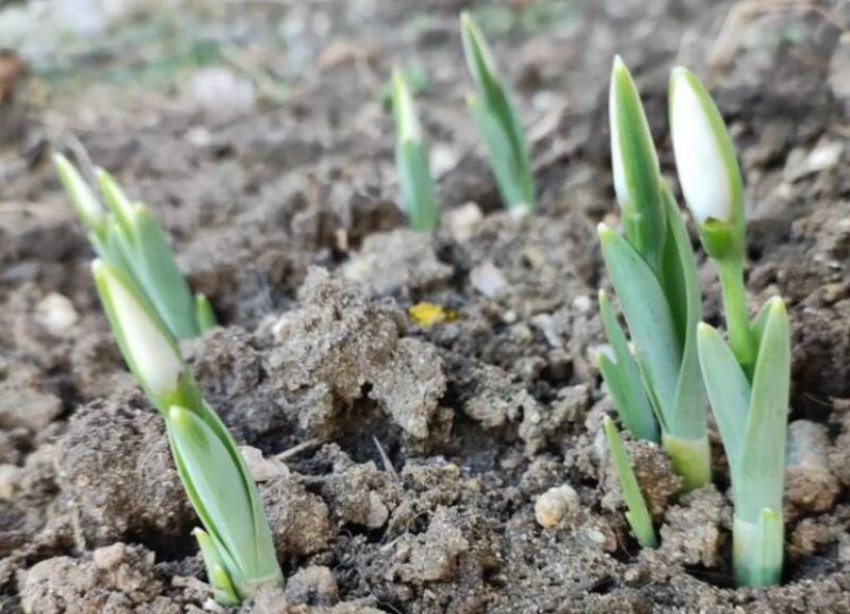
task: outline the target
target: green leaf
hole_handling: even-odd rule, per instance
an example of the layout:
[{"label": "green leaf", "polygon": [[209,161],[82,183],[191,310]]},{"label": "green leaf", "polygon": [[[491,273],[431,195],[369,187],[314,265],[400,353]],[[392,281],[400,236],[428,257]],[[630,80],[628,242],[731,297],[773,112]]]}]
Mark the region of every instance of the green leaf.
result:
[{"label": "green leaf", "polygon": [[105,210],[76,168],[62,154],[54,153],[52,157],[55,170],[61,181],[76,213],[86,228],[91,231],[98,227],[106,214]]},{"label": "green leaf", "polygon": [[674,199],[666,186],[662,186],[662,195],[667,211],[668,239],[664,254],[661,282],[668,301],[681,345],[681,367],[679,372],[673,414],[669,424],[669,430],[680,438],[701,439],[706,436],[705,391],[700,371],[696,337],[697,325],[702,316],[701,299],[696,261],[687,231]]},{"label": "green leaf", "polygon": [[478,88],[486,91],[498,86],[500,80],[492,53],[483,34],[469,13],[465,11],[460,16],[461,35],[464,53],[468,69]]},{"label": "green leaf", "polygon": [[214,595],[218,603],[227,606],[239,605],[240,601],[238,594],[225,568],[225,562],[209,535],[200,528],[196,528],[193,533],[200,547],[207,572],[208,579],[213,589]]},{"label": "green leaf", "polygon": [[475,121],[479,134],[484,142],[487,155],[501,197],[509,209],[533,209],[533,188],[530,183],[530,175],[523,170],[524,164],[513,147],[510,134],[506,131],[504,125],[479,96],[470,96],[467,101],[469,109]]},{"label": "green leaf", "polygon": [[181,339],[196,337],[200,332],[196,319],[195,302],[184,276],[177,265],[173,253],[166,237],[160,226],[145,207],[139,204],[132,207],[128,220],[131,229],[132,245],[132,256],[128,259],[138,282],[175,337]]},{"label": "green leaf", "polygon": [[622,237],[606,226],[600,225],[599,234],[604,260],[621,305],[628,329],[637,349],[637,356],[644,378],[651,387],[664,425],[673,428],[676,424],[675,407],[681,359],[675,326],[665,295],[653,271],[636,250]]},{"label": "green leaf", "polygon": [[625,516],[642,547],[653,548],[657,547],[657,539],[650,514],[624,447],[617,431],[610,417],[606,416],[603,420],[603,425],[613,465],[619,479],[628,510]]},{"label": "green leaf", "polygon": [[609,99],[609,114],[611,130],[611,150],[615,189],[622,212],[622,220],[626,238],[654,269],[659,269],[667,231],[666,208],[661,193],[660,170],[657,156],[638,91],[627,68],[620,57],[616,55],[612,69]]},{"label": "green leaf", "polygon": [[783,301],[778,298],[771,299],[754,373],[749,409],[738,474],[739,479],[735,489],[735,514],[746,521],[755,522],[763,508],[781,510],[784,479],[785,446],[790,383],[790,337],[788,319]]},{"label": "green leaf", "polygon": [[628,343],[604,291],[599,292],[599,305],[603,326],[615,358],[613,362],[602,353],[599,357],[599,365],[603,376],[611,392],[614,404],[624,424],[636,437],[657,443],[659,439],[658,427],[652,407],[646,394],[638,366],[629,348]]},{"label": "green leaf", "polygon": [[[219,554],[225,559],[230,556],[243,577],[254,577],[265,573],[264,561],[259,560],[254,525],[254,513],[250,492],[246,484],[246,478],[238,464],[233,462],[231,453],[205,421],[186,408],[175,406],[169,411],[166,423],[176,458],[180,459],[183,481],[192,487],[187,489],[193,505],[206,529],[214,539],[220,542],[224,548]],[[237,587],[240,583],[234,569],[228,569]]]},{"label": "green leaf", "polygon": [[736,581],[739,586],[764,586],[777,584],[781,581],[784,550],[784,522],[781,510],[765,508],[759,511],[757,520],[753,522],[745,522],[736,514],[733,519],[733,568]]},{"label": "green leaf", "polygon": [[760,347],[767,321],[768,316],[770,312],[771,302],[767,301],[762,306],[758,313],[752,320],[750,324],[750,331],[755,347],[756,355]]},{"label": "green leaf", "polygon": [[392,82],[392,106],[395,123],[396,136],[397,142],[413,142],[418,143],[423,141],[422,130],[416,111],[412,95],[408,87],[403,74],[399,69],[393,71]]},{"label": "green leaf", "polygon": [[468,104],[486,148],[488,157],[503,199],[509,209],[525,209],[533,212],[535,207],[533,182],[530,159],[523,131],[515,110],[496,69],[492,54],[482,34],[468,13],[461,13],[461,32],[466,62],[477,87],[477,95],[468,99]]},{"label": "green leaf", "polygon": [[437,229],[439,225],[439,205],[436,198],[434,184],[430,171],[427,147],[422,143],[408,142],[398,143],[396,147],[396,160],[404,209],[408,217],[411,229],[415,231],[429,232]]},{"label": "green leaf", "polygon": [[212,305],[205,295],[198,292],[195,296],[195,314],[199,331],[203,333],[210,329],[215,327],[218,323]]},{"label": "green leaf", "polygon": [[106,203],[119,223],[128,235],[132,234],[131,224],[130,220],[132,211],[132,206],[129,200],[119,185],[109,173],[101,168],[97,168],[96,174],[99,187]]},{"label": "green leaf", "polygon": [[738,479],[751,391],[749,382],[730,348],[714,328],[706,324],[700,324],[698,328],[698,339],[699,357],[705,384],[731,470],[734,482]]}]

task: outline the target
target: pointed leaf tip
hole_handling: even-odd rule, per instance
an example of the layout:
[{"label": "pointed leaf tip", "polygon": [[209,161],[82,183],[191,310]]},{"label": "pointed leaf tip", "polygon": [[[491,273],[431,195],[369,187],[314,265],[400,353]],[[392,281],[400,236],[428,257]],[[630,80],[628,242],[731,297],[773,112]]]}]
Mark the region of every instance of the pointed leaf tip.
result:
[{"label": "pointed leaf tip", "polygon": [[625,67],[625,64],[619,54],[615,54],[614,59],[613,57],[612,67],[615,71]]},{"label": "pointed leaf tip", "polygon": [[769,299],[769,304],[770,314],[776,316],[783,316],[787,315],[787,308],[784,300],[781,297],[777,296]]},{"label": "pointed leaf tip", "polygon": [[[189,423],[189,410],[183,407],[175,405],[170,407],[168,415],[171,422],[178,427],[186,427]],[[197,531],[201,529],[194,529]]]},{"label": "pointed leaf tip", "polygon": [[708,334],[709,334],[714,330],[712,326],[704,322],[699,322],[697,325],[697,332],[699,336],[703,337]]},{"label": "pointed leaf tip", "polygon": [[604,223],[599,223],[597,226],[597,233],[600,241],[604,241],[609,239],[615,234],[614,230]]}]

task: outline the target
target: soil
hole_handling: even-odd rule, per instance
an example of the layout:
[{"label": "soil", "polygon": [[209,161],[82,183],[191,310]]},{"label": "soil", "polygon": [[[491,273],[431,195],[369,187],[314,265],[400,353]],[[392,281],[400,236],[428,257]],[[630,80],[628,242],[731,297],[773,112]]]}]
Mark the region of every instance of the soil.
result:
[{"label": "soil", "polygon": [[[0,612],[11,614],[216,612],[189,529],[196,523],[169,456],[161,422],[127,374],[96,299],[88,268],[92,253],[48,165],[49,147],[87,151],[93,161],[113,171],[130,194],[147,202],[168,231],[192,287],[209,295],[223,325],[183,346],[200,384],[239,441],[260,484],[288,584],[238,608],[242,614],[498,613],[771,614],[850,612],[850,176],[848,3],[706,3],[693,0],[525,2],[477,6],[531,139],[540,214],[519,220],[503,212],[462,99],[469,88],[455,22],[464,1],[333,0],[216,7],[197,15],[250,47],[252,31],[263,45],[271,23],[290,38],[265,74],[286,85],[281,96],[224,61],[227,88],[204,93],[195,78],[211,68],[190,67],[165,86],[142,82],[135,88],[104,79],[103,65],[134,65],[144,54],[127,44],[72,58],[78,80],[61,80],[23,51],[0,56],[0,446]],[[601,418],[612,410],[591,357],[604,341],[594,297],[607,283],[594,232],[599,220],[617,223],[608,154],[607,80],[613,54],[621,53],[638,79],[666,173],[673,169],[666,123],[666,75],[679,62],[706,76],[735,137],[747,183],[749,246],[747,276],[752,309],[777,292],[788,299],[793,331],[793,378],[786,518],[787,564],[781,587],[734,589],[729,567],[731,509],[725,463],[715,432],[715,484],[680,498],[665,457],[651,445],[628,442],[662,539],[658,550],[641,550],[629,533],[600,432]],[[419,65],[430,76],[419,103],[432,146],[443,208],[443,228],[431,237],[405,231],[393,169],[392,120],[378,93],[394,63]],[[710,265],[700,256],[707,320],[719,324],[718,285]],[[431,302],[443,317],[427,323],[412,317],[410,307]]]}]

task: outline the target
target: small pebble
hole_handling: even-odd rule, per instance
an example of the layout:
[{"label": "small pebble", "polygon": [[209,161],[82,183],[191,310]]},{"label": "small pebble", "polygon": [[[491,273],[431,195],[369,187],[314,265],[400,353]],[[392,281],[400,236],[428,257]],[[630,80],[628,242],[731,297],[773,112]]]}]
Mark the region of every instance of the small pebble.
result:
[{"label": "small pebble", "polygon": [[67,336],[73,327],[79,321],[79,316],[70,300],[62,294],[51,292],[44,297],[35,307],[35,320],[45,328],[50,334],[60,337]]},{"label": "small pebble", "polygon": [[578,493],[570,486],[565,484],[560,486],[551,488],[540,496],[535,503],[535,515],[538,523],[545,528],[549,528],[556,525],[571,511],[575,509],[579,506],[579,502]]},{"label": "small pebble", "polygon": [[488,298],[495,299],[505,294],[508,289],[508,284],[504,276],[498,268],[490,261],[487,261],[477,266],[470,271],[470,281],[475,289]]},{"label": "small pebble", "polygon": [[300,569],[287,580],[285,591],[287,599],[294,604],[304,604],[314,606],[331,606],[339,602],[339,592],[338,585],[330,569],[324,566],[309,566]]},{"label": "small pebble", "polygon": [[114,569],[120,565],[124,560],[125,552],[125,545],[120,542],[108,546],[96,549],[93,554],[93,562],[99,569],[108,570]]},{"label": "small pebble", "polygon": [[23,469],[17,466],[9,464],[2,464],[0,467],[0,499],[11,500],[17,491],[23,474]]},{"label": "small pebble", "polygon": [[366,524],[369,528],[376,529],[381,527],[385,524],[389,517],[389,510],[379,495],[375,491],[369,492],[369,512],[366,520]]},{"label": "small pebble", "polygon": [[263,482],[271,480],[278,477],[288,477],[290,473],[288,467],[282,462],[269,458],[265,458],[260,450],[249,446],[240,446],[240,450],[252,475],[257,482]]},{"label": "small pebble", "polygon": [[459,208],[450,212],[448,215],[447,225],[450,233],[454,240],[460,243],[466,242],[474,233],[479,226],[483,218],[483,214],[477,204],[473,202],[468,202]]}]

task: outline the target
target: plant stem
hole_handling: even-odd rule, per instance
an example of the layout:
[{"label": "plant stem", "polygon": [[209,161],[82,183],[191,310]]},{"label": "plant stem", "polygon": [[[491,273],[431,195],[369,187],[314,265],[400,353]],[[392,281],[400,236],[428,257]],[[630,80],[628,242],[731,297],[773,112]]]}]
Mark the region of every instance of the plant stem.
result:
[{"label": "plant stem", "polygon": [[722,291],[724,311],[730,346],[735,356],[749,378],[752,377],[755,359],[755,348],[750,328],[749,317],[743,273],[743,261],[738,258],[728,258],[716,261],[717,268]]},{"label": "plant stem", "polygon": [[707,436],[697,439],[689,439],[673,435],[665,432],[662,436],[662,448],[668,455],[671,461],[673,471],[683,479],[682,492],[689,492],[711,482],[711,465],[710,448]]},{"label": "plant stem", "polygon": [[777,584],[781,581],[783,558],[784,524],[781,512],[765,508],[756,522],[749,522],[735,516],[733,520],[733,568],[736,581],[739,586],[761,586]]}]

